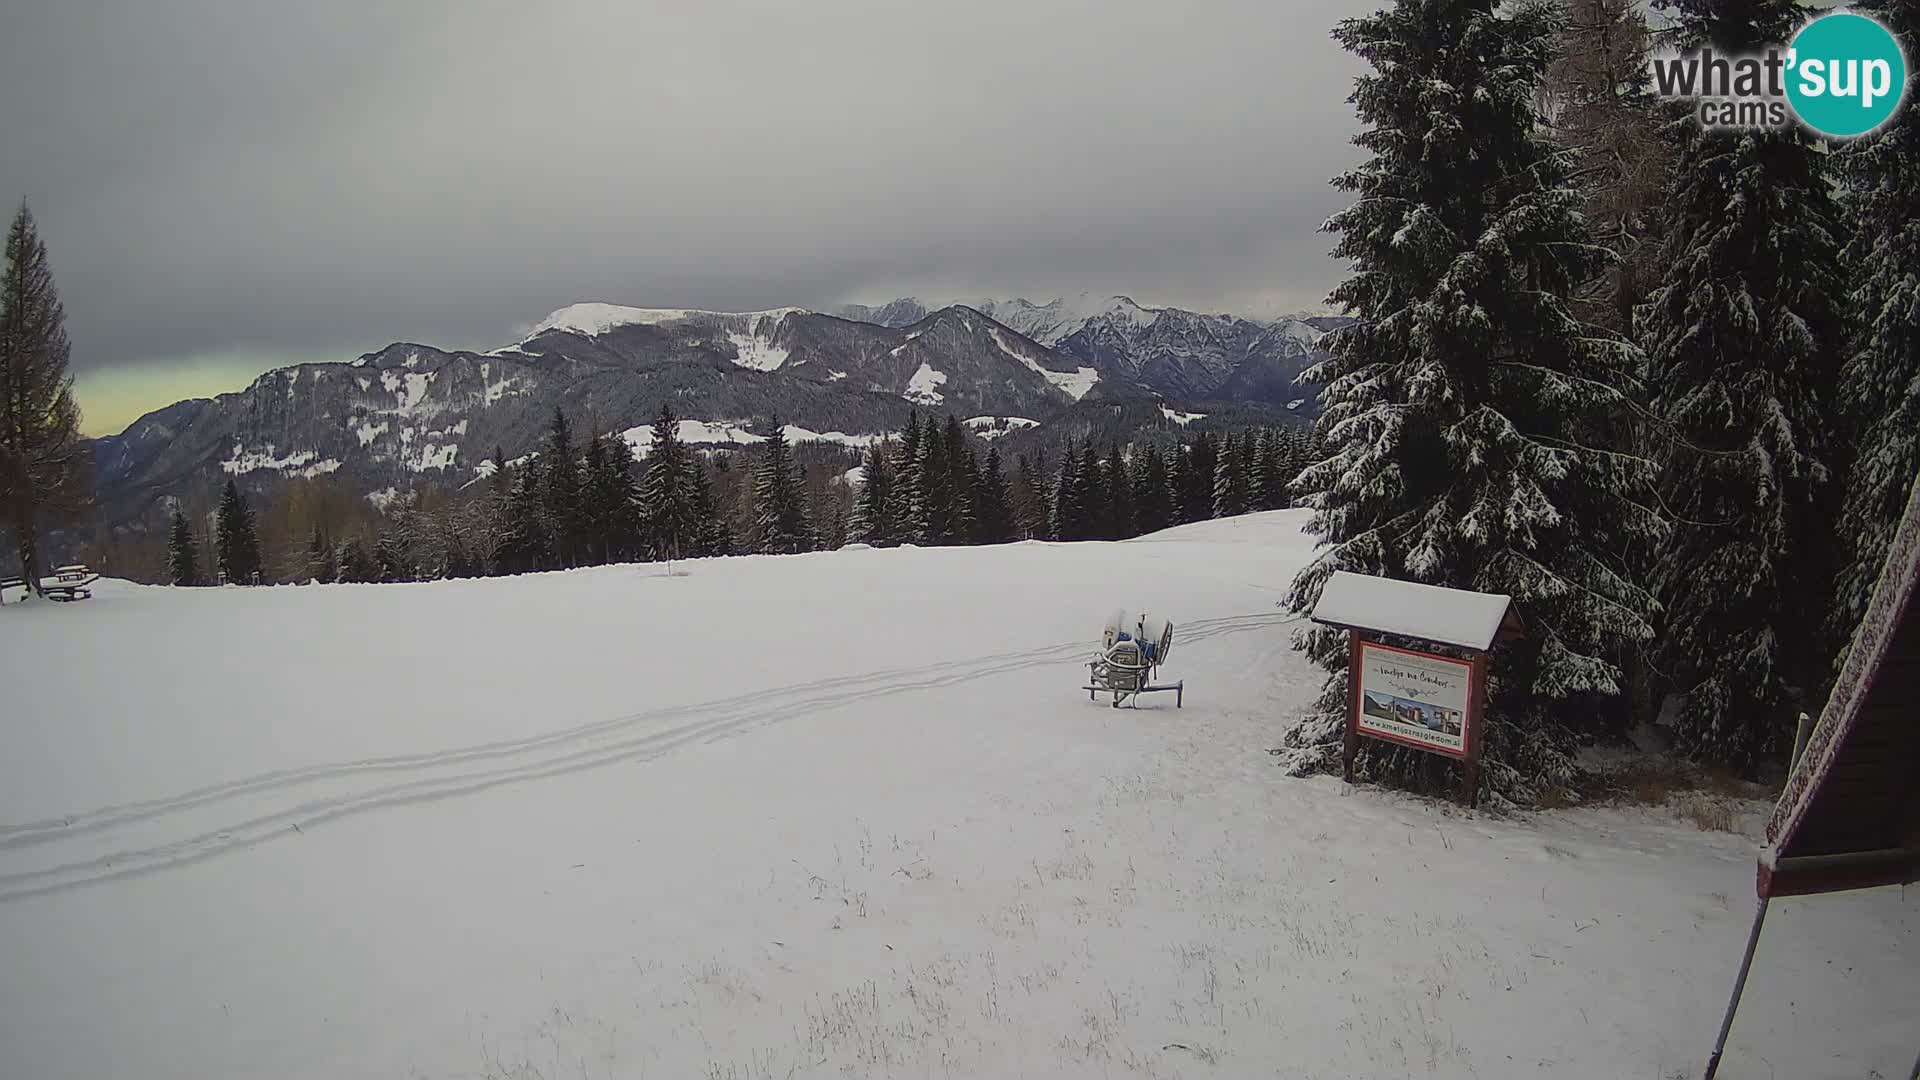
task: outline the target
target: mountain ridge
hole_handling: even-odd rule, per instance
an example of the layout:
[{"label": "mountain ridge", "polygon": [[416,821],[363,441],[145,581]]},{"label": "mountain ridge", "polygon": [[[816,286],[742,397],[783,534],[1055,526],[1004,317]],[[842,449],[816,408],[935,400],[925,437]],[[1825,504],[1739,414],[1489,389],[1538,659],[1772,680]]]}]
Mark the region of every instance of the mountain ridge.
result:
[{"label": "mountain ridge", "polygon": [[556,408],[576,417],[576,430],[616,434],[648,423],[665,401],[699,433],[739,432],[715,441],[736,443],[764,433],[776,418],[796,432],[833,433],[849,445],[901,427],[911,409],[952,413],[965,418],[1019,418],[1019,442],[1041,445],[1055,419],[1083,432],[1091,416],[1123,417],[1127,429],[1170,425],[1168,405],[1220,400],[1241,409],[1310,412],[1310,395],[1290,382],[1313,358],[1320,329],[1297,319],[1272,323],[1139,305],[1123,296],[1092,303],[985,300],[930,309],[909,297],[875,307],[815,311],[790,306],[746,313],[583,303],[556,308],[517,341],[482,353],[400,341],[349,361],[296,364],[264,373],[240,391],[171,403],[94,442],[98,523],[145,530],[160,527],[174,501],[206,505],[229,477],[259,495],[295,477],[328,476],[368,498],[432,481],[458,490],[484,475],[496,446],[511,459],[536,449]]}]

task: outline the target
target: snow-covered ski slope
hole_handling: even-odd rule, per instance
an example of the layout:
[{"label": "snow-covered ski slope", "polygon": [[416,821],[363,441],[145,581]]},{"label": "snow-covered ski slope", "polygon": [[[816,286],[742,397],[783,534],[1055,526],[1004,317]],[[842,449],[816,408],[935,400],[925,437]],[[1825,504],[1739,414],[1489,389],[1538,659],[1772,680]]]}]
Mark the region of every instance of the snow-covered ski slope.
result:
[{"label": "snow-covered ski slope", "polygon": [[[1207,523],[1121,544],[847,552],[608,568],[509,579],[396,586],[175,590],[104,583],[90,602],[0,610],[0,1077],[1047,1077],[1660,1077],[1697,1071],[1725,998],[1752,907],[1752,842],[1641,811],[1568,811],[1500,821],[1327,779],[1287,780],[1266,753],[1317,687],[1277,602],[1311,545],[1292,511]],[[1903,1076],[1915,1050],[1913,1001],[1920,1000],[1920,895],[1884,891],[1776,904],[1723,1076]],[[1186,702],[1115,711],[1077,691],[1100,622],[1119,605],[1170,616],[1180,627],[1168,675],[1187,679]]]}]

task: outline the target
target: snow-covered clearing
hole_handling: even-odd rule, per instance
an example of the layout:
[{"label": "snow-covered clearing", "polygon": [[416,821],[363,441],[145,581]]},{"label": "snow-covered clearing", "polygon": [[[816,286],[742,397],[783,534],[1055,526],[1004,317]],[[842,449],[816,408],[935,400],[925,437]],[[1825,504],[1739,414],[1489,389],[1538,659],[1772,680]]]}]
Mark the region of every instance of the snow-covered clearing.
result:
[{"label": "snow-covered clearing", "polygon": [[[103,583],[92,602],[0,608],[0,1076],[76,1077],[1517,1076],[1663,1078],[1697,1071],[1717,1022],[1752,910],[1753,844],[1646,812],[1596,809],[1500,820],[1328,779],[1287,780],[1267,754],[1319,681],[1293,651],[1277,600],[1309,548],[1296,511],[1211,522],[1125,543],[851,551],[637,566],[423,585],[177,590]],[[1914,1052],[1912,1003],[1920,998],[1920,895],[1884,890],[1775,904],[1724,1077],[1903,1076]],[[1187,679],[1186,702],[1114,711],[1077,690],[1099,624],[1117,605],[1167,615],[1180,625],[1167,676]]]}]

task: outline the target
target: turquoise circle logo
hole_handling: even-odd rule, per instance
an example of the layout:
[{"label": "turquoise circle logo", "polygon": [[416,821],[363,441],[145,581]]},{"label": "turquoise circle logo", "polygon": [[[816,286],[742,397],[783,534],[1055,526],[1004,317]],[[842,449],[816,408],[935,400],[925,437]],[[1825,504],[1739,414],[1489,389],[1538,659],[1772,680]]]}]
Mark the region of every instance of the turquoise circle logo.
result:
[{"label": "turquoise circle logo", "polygon": [[1906,59],[1896,36],[1874,18],[1845,12],[1826,15],[1806,24],[1789,45],[1787,98],[1803,123],[1827,136],[1850,137],[1872,132],[1891,118],[1905,97],[1908,75]]}]

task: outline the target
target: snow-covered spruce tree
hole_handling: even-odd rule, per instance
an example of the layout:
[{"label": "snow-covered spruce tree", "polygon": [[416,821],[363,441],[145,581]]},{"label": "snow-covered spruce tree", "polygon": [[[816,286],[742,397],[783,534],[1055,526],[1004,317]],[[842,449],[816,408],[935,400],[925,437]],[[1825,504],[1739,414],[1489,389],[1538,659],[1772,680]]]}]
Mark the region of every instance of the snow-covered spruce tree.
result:
[{"label": "snow-covered spruce tree", "polygon": [[[1621,575],[1614,558],[1628,535],[1646,541],[1658,535],[1659,519],[1640,500],[1651,468],[1580,444],[1588,419],[1629,404],[1619,388],[1640,359],[1630,347],[1587,338],[1566,300],[1600,255],[1582,236],[1563,157],[1538,128],[1532,104],[1550,54],[1553,15],[1536,4],[1500,9],[1493,0],[1400,0],[1373,16],[1342,22],[1334,36],[1371,66],[1352,95],[1366,129],[1356,140],[1371,158],[1334,182],[1357,200],[1326,223],[1353,272],[1330,296],[1358,319],[1329,338],[1329,357],[1302,376],[1321,385],[1327,458],[1305,470],[1296,484],[1323,550],[1294,580],[1289,607],[1310,613],[1328,576],[1343,569],[1423,583],[1512,595],[1530,634],[1496,651],[1484,741],[1488,797],[1495,805],[1524,804],[1573,778],[1572,730],[1591,722],[1590,697],[1618,693],[1619,657],[1651,635],[1652,597]],[[1298,634],[1297,643],[1331,673],[1313,718],[1289,735],[1288,764],[1297,771],[1337,765],[1347,700],[1346,635],[1323,628]],[[1361,772],[1414,785],[1429,773],[1420,755],[1379,744],[1362,748]]]},{"label": "snow-covered spruce tree", "polygon": [[1173,514],[1166,464],[1167,458],[1159,449],[1151,446],[1136,447],[1132,463],[1131,480],[1136,527],[1141,534],[1157,532],[1171,526]]},{"label": "snow-covered spruce tree", "polygon": [[1273,448],[1270,429],[1260,428],[1250,432],[1247,439],[1246,466],[1247,507],[1249,511],[1269,510],[1267,475],[1271,467]]},{"label": "snow-covered spruce tree", "polygon": [[[1842,546],[1834,631],[1842,646],[1850,642],[1877,581],[1909,491],[1920,475],[1920,214],[1920,105],[1910,100],[1884,128],[1847,145],[1833,158],[1844,184],[1843,201],[1854,229],[1840,262],[1858,282],[1850,298],[1852,336],[1841,378],[1840,413],[1858,437],[1837,531]],[[1879,16],[1900,37],[1910,61],[1920,60],[1920,0],[1877,0],[1859,6]]]},{"label": "snow-covered spruce tree", "polygon": [[1245,466],[1246,437],[1229,433],[1222,438],[1218,462],[1214,472],[1213,517],[1226,518],[1246,513],[1248,509],[1246,498],[1248,472]]},{"label": "snow-covered spruce tree", "polygon": [[1165,472],[1167,476],[1167,525],[1180,525],[1187,520],[1187,513],[1180,508],[1187,500],[1187,446],[1176,437],[1165,451]]},{"label": "snow-covered spruce tree", "polygon": [[85,446],[79,435],[80,412],[73,398],[64,314],[43,241],[24,202],[12,221],[5,247],[4,269],[0,271],[0,522],[11,527],[23,575],[34,594],[42,590],[38,530],[49,514],[65,514],[80,510],[88,503],[90,487]]},{"label": "snow-covered spruce tree", "polygon": [[195,555],[195,543],[188,517],[176,505],[172,511],[170,520],[167,571],[167,583],[177,586],[191,586],[199,583]]},{"label": "snow-covered spruce tree", "polygon": [[919,446],[914,473],[917,482],[912,512],[912,530],[922,543],[928,545],[950,544],[955,502],[953,475],[948,456],[948,444],[939,421],[930,416]]},{"label": "snow-covered spruce tree", "polygon": [[897,526],[894,517],[894,470],[889,442],[878,440],[869,446],[863,464],[863,473],[855,504],[851,534],[854,540],[878,547],[890,546],[898,541]]},{"label": "snow-covered spruce tree", "polygon": [[219,568],[228,583],[247,585],[254,584],[262,566],[253,512],[231,477],[225,486],[218,510],[217,544]]},{"label": "snow-covered spruce tree", "polygon": [[[1673,541],[1662,549],[1652,578],[1667,615],[1657,659],[1681,703],[1675,726],[1678,748],[1698,758],[1746,768],[1788,749],[1798,708],[1819,709],[1814,697],[1837,647],[1828,639],[1837,494],[1828,474],[1837,448],[1828,412],[1841,349],[1836,215],[1819,148],[1796,127],[1781,131],[1718,131],[1683,122],[1677,129],[1681,144],[1664,201],[1665,236],[1659,284],[1636,314],[1636,335],[1652,360],[1653,410],[1671,441],[1662,456],[1661,495],[1677,522]],[[1682,46],[1737,56],[1789,38],[1803,16],[1794,0],[1658,0],[1677,13]]]},{"label": "snow-covered spruce tree", "polygon": [[922,499],[919,474],[919,462],[922,428],[917,411],[911,411],[906,425],[894,449],[891,517],[896,530],[896,542],[922,543],[926,540],[915,511]]},{"label": "snow-covered spruce tree", "polygon": [[806,515],[801,477],[784,434],[784,430],[777,417],[773,420],[771,433],[763,445],[754,486],[754,550],[763,553],[793,553],[812,550],[813,538]]},{"label": "snow-covered spruce tree", "polygon": [[698,465],[678,435],[679,422],[669,406],[664,403],[652,426],[651,441],[638,496],[638,512],[649,558],[668,559],[679,557],[697,545],[699,529],[696,519],[693,474]]}]

